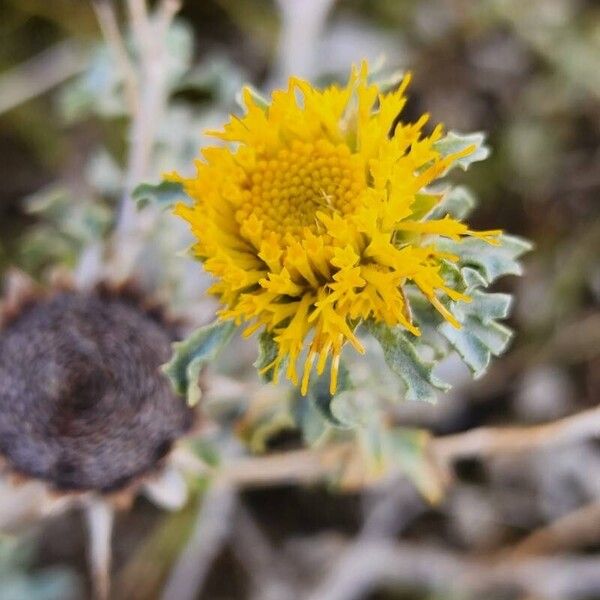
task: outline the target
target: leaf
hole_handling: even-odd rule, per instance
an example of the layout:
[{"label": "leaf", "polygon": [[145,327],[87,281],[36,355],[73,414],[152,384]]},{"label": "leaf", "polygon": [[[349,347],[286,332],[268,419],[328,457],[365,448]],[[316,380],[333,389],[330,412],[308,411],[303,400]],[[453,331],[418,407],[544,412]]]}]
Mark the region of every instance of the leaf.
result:
[{"label": "leaf", "polygon": [[430,433],[424,430],[401,428],[391,428],[383,433],[385,450],[388,462],[397,468],[413,482],[421,494],[432,504],[437,504],[442,500],[444,493],[444,484],[439,470],[431,459],[428,451],[431,438]]},{"label": "leaf", "polygon": [[202,367],[214,360],[222,348],[229,342],[236,328],[232,322],[228,321],[224,322],[217,321],[209,325],[199,328],[185,340],[173,344],[173,355],[170,361],[162,367],[163,372],[168,376],[176,393],[187,396],[188,402],[191,406],[196,405],[201,396],[201,391],[198,385],[198,380]]},{"label": "leaf", "polygon": [[481,320],[483,324],[488,324],[497,319],[503,319],[508,316],[513,297],[507,294],[495,293],[486,293],[479,290],[469,290],[472,299],[470,303],[463,303],[459,305],[458,314],[459,320],[462,314],[471,315],[475,315]]},{"label": "leaf", "polygon": [[459,267],[459,272],[461,276],[462,284],[462,291],[467,291],[471,292],[479,288],[489,286],[488,282],[478,270],[467,266],[460,269]]},{"label": "leaf", "polygon": [[497,356],[506,350],[512,336],[511,330],[496,321],[502,319],[508,315],[511,303],[511,298],[508,294],[490,293],[484,292],[477,288],[487,285],[486,280],[474,270],[467,267],[462,270],[465,291],[473,299],[468,303],[462,302],[452,303],[449,308],[462,325],[462,329],[457,329],[445,322],[441,323],[438,330],[450,343],[471,370],[476,378],[484,374],[491,360],[492,355]]},{"label": "leaf", "polygon": [[461,266],[471,266],[478,270],[488,283],[491,283],[499,277],[507,274],[522,275],[522,268],[518,258],[532,249],[532,244],[526,240],[513,236],[501,235],[499,246],[491,245],[484,241],[476,238],[468,238],[458,242],[441,238],[437,244],[439,249],[459,256]]},{"label": "leaf", "polygon": [[321,376],[314,376],[311,380],[308,391],[307,396],[328,423],[337,427],[345,427],[346,425],[336,417],[332,410],[331,404],[334,397],[350,389],[351,385],[349,371],[342,361],[339,366],[338,383],[335,394],[331,394],[329,390],[331,371],[330,363]]},{"label": "leaf", "polygon": [[135,188],[132,193],[132,197],[136,204],[139,210],[150,204],[154,204],[165,210],[169,208],[176,202],[186,197],[182,183],[169,181],[163,181],[156,185],[152,184],[142,183]]},{"label": "leaf", "polygon": [[438,390],[444,391],[448,390],[450,386],[433,375],[434,364],[422,360],[413,344],[406,333],[399,327],[394,327],[368,320],[365,324],[367,329],[378,341],[383,349],[385,361],[391,370],[403,379],[407,389],[406,399],[413,400],[435,402]]},{"label": "leaf", "polygon": [[448,323],[442,323],[439,330],[453,346],[465,363],[473,373],[474,377],[478,378],[486,371],[491,359],[491,352],[486,348],[485,344],[464,327],[460,329],[456,329]]},{"label": "leaf", "polygon": [[513,334],[511,329],[497,322],[491,322],[484,325],[480,319],[476,320],[469,316],[464,326],[483,343],[493,356],[500,356],[507,348]]},{"label": "leaf", "polygon": [[477,132],[469,134],[460,134],[456,132],[450,131],[445,137],[434,144],[434,148],[440,152],[444,157],[464,150],[470,146],[475,146],[475,150],[468,155],[457,160],[450,168],[451,169],[456,166],[459,166],[466,171],[472,163],[484,160],[489,156],[490,152],[488,147],[484,144],[485,138],[485,134],[481,132]]},{"label": "leaf", "polygon": [[373,421],[379,418],[378,395],[371,390],[363,387],[358,387],[335,395],[330,404],[330,410],[336,420],[349,428],[362,428],[369,427]]},{"label": "leaf", "polygon": [[89,66],[83,73],[63,86],[59,95],[59,109],[63,118],[70,123],[76,122],[93,114],[106,118],[122,117],[128,113],[124,99],[121,71],[115,67],[113,55],[105,45],[98,45],[93,51],[88,62]]},{"label": "leaf", "polygon": [[331,423],[325,418],[320,410],[316,407],[314,402],[308,397],[303,397],[298,393],[296,396],[296,401],[294,405],[294,418],[296,423],[302,434],[303,441],[308,445],[313,446],[319,443],[331,429]]},{"label": "leaf", "polygon": [[123,175],[122,171],[110,154],[105,149],[101,149],[93,154],[86,167],[86,178],[93,189],[98,190],[104,195],[113,196],[118,196],[121,191],[123,179]]},{"label": "leaf", "polygon": [[465,218],[475,207],[477,203],[475,198],[469,189],[464,186],[457,186],[450,189],[443,197],[441,201],[430,213],[427,218],[430,219],[441,219],[447,215],[460,220]]},{"label": "leaf", "polygon": [[406,71],[398,70],[391,68],[385,68],[383,64],[373,70],[372,70],[368,77],[369,83],[377,85],[381,93],[386,94],[393,91],[398,88],[406,75]]},{"label": "leaf", "polygon": [[268,383],[273,381],[275,374],[275,369],[272,367],[265,371],[273,362],[276,358],[278,353],[278,346],[275,340],[272,332],[264,331],[259,335],[259,355],[254,365],[263,380]]}]

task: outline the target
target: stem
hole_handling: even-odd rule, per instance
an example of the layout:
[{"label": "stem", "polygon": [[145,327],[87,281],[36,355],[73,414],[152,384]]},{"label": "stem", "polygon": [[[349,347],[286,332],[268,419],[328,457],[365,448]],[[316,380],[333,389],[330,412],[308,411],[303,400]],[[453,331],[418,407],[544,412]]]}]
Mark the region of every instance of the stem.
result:
[{"label": "stem", "polygon": [[237,495],[232,488],[222,485],[215,485],[207,492],[201,501],[202,503],[192,535],[176,566],[173,570],[162,595],[162,600],[192,600],[197,597],[208,575],[212,564],[231,533],[232,519],[237,503]]},{"label": "stem", "polygon": [[282,21],[278,53],[277,80],[281,82],[293,73],[297,75],[310,78],[313,74],[317,61],[318,44],[326,19],[335,0],[278,0],[278,4]]},{"label": "stem", "polygon": [[[94,0],[94,6],[102,32],[107,44],[112,50],[123,77],[127,102],[131,116],[127,163],[122,196],[117,215],[110,259],[112,264],[108,269],[115,280],[128,278],[143,246],[144,241],[156,222],[156,211],[148,210],[142,215],[138,214],[131,194],[136,186],[150,174],[151,160],[159,126],[167,104],[166,37],[169,27],[180,6],[180,0],[161,0],[153,16],[149,14],[146,0],[127,0],[129,23],[138,58],[136,65],[130,56],[118,26],[115,9],[111,0]],[[84,260],[78,270],[78,279],[86,281],[94,276],[86,265],[95,265],[92,255]],[[95,252],[90,248],[89,255]]]},{"label": "stem", "polygon": [[111,539],[114,516],[114,511],[108,502],[100,498],[92,498],[86,506],[85,511],[89,537],[88,552],[88,557],[93,589],[93,597],[97,600],[108,600],[110,589],[111,545]]},{"label": "stem", "polygon": [[166,47],[165,40],[168,28],[181,4],[174,0],[163,0],[158,7],[154,19],[150,21],[144,0],[129,0],[129,8],[132,28],[139,53],[140,89],[139,101],[131,123],[128,158],[124,189],[115,229],[115,257],[121,261],[121,277],[126,277],[131,271],[140,252],[147,234],[151,231],[156,220],[156,211],[148,210],[142,215],[138,214],[132,198],[132,193],[136,186],[148,176],[155,142],[159,124],[166,107],[167,97]]},{"label": "stem", "polygon": [[129,56],[124,39],[120,31],[113,2],[104,0],[94,0],[92,4],[102,33],[107,45],[113,54],[123,77],[125,93],[127,103],[129,111],[133,114],[138,103],[138,91],[137,78],[134,65]]},{"label": "stem", "polygon": [[[578,443],[591,438],[600,437],[600,406],[550,423],[529,427],[516,427],[480,428],[462,433],[435,438],[430,441],[432,458],[435,465],[446,466],[464,457],[476,457],[484,459],[499,456],[515,455],[544,448]],[[301,484],[318,482],[335,473],[341,463],[353,455],[356,450],[351,442],[333,444],[321,449],[305,449],[276,453],[264,456],[246,456],[225,464],[220,470],[212,471],[190,453],[181,448],[175,455],[175,459],[182,468],[204,476],[213,475],[221,483],[235,488],[262,487],[285,484]]]}]

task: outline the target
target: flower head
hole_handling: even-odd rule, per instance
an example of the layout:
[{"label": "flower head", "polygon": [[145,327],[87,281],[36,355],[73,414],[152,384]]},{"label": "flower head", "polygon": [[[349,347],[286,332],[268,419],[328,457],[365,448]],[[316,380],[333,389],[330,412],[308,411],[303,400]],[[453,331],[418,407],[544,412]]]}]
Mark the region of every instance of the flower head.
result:
[{"label": "flower head", "polygon": [[429,136],[422,133],[429,116],[424,115],[413,124],[400,121],[410,76],[406,76],[396,90],[386,94],[368,80],[368,68],[353,69],[346,86],[333,85],[320,91],[305,81],[291,77],[287,90],[274,92],[270,105],[264,106],[245,89],[246,115],[232,118],[222,131],[211,133],[224,141],[236,144],[203,149],[203,160],[197,161],[197,175],[190,179],[170,176],[184,183],[187,194],[195,200],[193,206],[178,204],[175,212],[188,221],[198,241],[194,251],[217,281],[210,290],[223,302],[220,318],[248,324],[247,336],[262,328],[271,334],[278,350],[271,366],[276,375],[285,362],[287,378],[298,384],[298,362],[303,351],[302,390],[305,394],[314,365],[320,375],[331,359],[331,391],[335,391],[341,351],[347,342],[361,353],[365,351],[354,330],[365,319],[401,326],[419,336],[418,324],[413,322],[404,287],[415,286],[452,325],[460,326],[443,302],[445,296],[455,301],[470,299],[449,286],[441,274],[442,261],[457,259],[435,246],[440,236],[458,240],[465,236],[477,236],[494,244],[498,231],[474,232],[457,219],[449,218],[423,220],[441,196],[428,192],[427,187],[475,147],[470,147],[446,156],[435,147],[444,132],[439,124]]}]

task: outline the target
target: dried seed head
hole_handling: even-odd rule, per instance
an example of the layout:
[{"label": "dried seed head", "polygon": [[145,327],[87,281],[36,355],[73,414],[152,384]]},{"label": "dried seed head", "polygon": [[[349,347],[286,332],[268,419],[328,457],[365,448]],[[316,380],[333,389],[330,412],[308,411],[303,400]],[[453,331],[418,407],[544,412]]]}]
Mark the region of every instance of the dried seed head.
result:
[{"label": "dried seed head", "polygon": [[172,330],[158,313],[144,310],[131,295],[99,289],[86,293],[62,290],[49,297],[30,300],[5,323],[0,332],[0,453],[12,471],[47,481],[54,488],[60,490],[94,490],[107,492],[120,489],[158,466],[175,441],[192,426],[193,416],[184,399],[175,396],[158,367],[169,359]]}]

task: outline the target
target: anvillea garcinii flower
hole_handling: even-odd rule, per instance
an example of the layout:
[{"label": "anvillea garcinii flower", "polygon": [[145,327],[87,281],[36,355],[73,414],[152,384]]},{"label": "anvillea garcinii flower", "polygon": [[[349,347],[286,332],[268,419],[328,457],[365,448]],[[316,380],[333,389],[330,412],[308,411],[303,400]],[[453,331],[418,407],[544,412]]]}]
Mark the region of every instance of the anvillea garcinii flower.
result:
[{"label": "anvillea garcinii flower", "polygon": [[247,325],[246,336],[262,328],[272,335],[277,352],[268,368],[276,372],[287,362],[286,376],[297,385],[299,356],[306,350],[303,362],[302,393],[306,393],[313,365],[321,375],[331,359],[331,394],[336,390],[341,350],[347,342],[361,353],[365,351],[355,329],[365,319],[401,327],[419,336],[419,324],[413,322],[404,287],[414,285],[455,328],[461,326],[443,302],[445,298],[466,302],[470,298],[449,286],[441,274],[442,262],[457,258],[439,249],[436,243],[442,236],[454,240],[473,235],[494,244],[499,231],[476,232],[455,218],[423,219],[441,197],[426,190],[457,161],[476,150],[473,145],[453,154],[442,154],[435,144],[445,135],[440,124],[428,136],[423,133],[428,114],[413,123],[403,123],[399,116],[406,102],[405,91],[411,77],[406,76],[396,90],[386,93],[368,80],[367,64],[353,70],[347,85],[316,89],[303,79],[290,78],[288,89],[274,92],[270,104],[261,103],[247,88],[244,94],[246,115],[233,117],[221,132],[210,132],[221,140],[235,144],[203,149],[196,176],[187,180],[172,174],[194,201],[193,205],[177,204],[175,212],[188,221],[198,241],[194,249],[207,271],[217,279],[210,291],[225,305],[218,317]]}]

